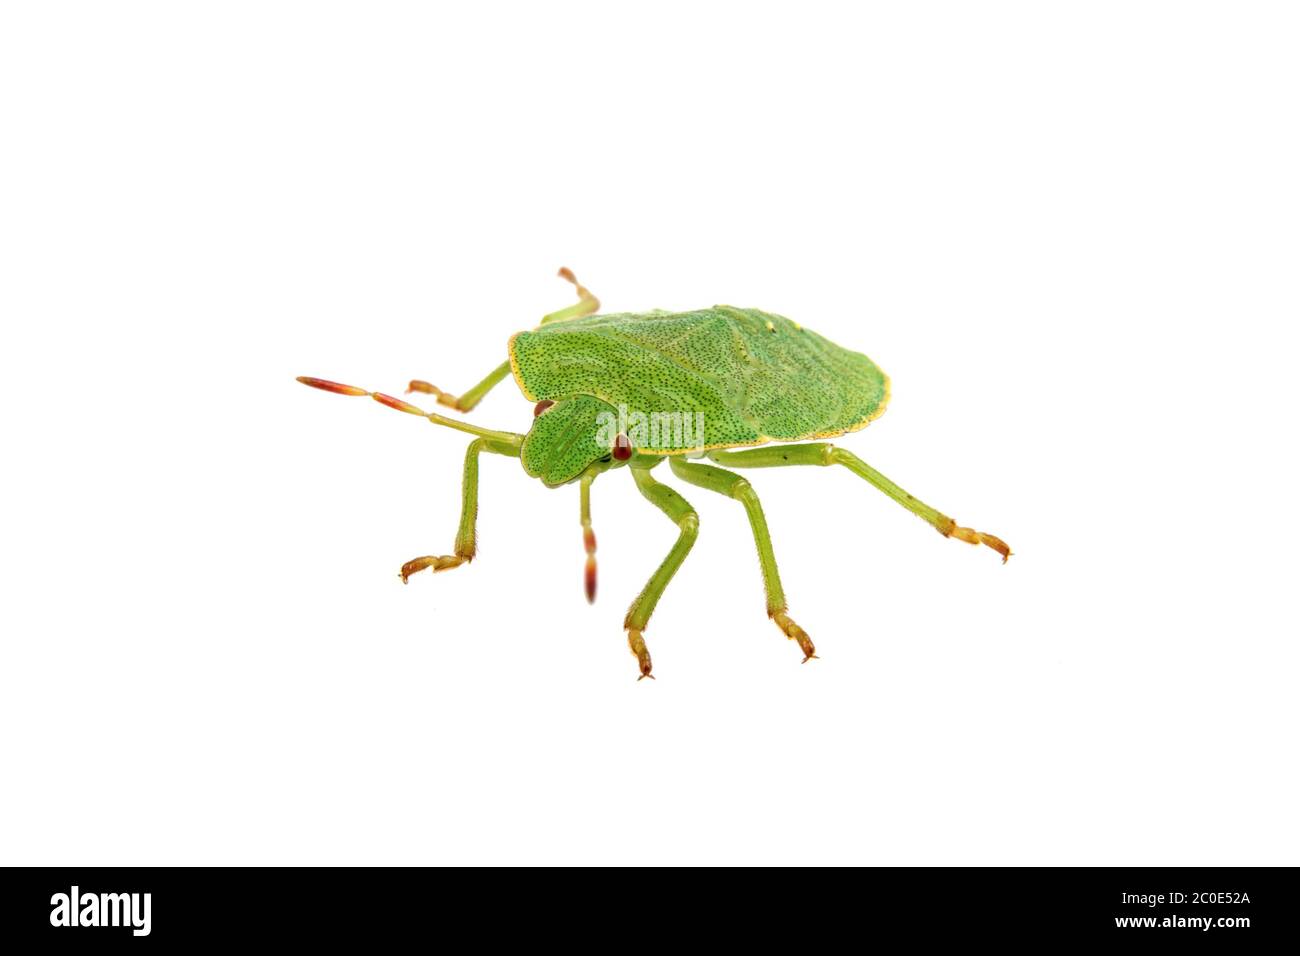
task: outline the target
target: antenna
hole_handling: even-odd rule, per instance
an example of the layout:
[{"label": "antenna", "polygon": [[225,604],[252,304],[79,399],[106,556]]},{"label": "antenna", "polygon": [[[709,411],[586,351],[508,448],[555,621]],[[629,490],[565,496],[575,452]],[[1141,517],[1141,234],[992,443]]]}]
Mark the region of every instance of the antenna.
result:
[{"label": "antenna", "polygon": [[307,376],[298,376],[297,381],[314,388],[345,395],[359,397],[369,396],[378,402],[391,408],[427,419],[433,423],[517,447],[522,443],[523,436],[517,433],[505,432],[482,428],[458,420],[427,412],[412,404],[384,393],[371,392],[361,388]]}]

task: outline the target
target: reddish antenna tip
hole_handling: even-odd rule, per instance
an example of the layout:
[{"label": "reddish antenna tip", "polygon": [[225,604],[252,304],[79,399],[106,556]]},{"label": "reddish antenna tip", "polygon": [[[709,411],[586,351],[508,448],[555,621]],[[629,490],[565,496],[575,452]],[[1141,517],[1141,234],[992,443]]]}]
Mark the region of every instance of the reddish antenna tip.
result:
[{"label": "reddish antenna tip", "polygon": [[378,402],[394,409],[422,417],[426,417],[426,413],[421,409],[400,399],[381,393],[373,393],[372,396]]},{"label": "reddish antenna tip", "polygon": [[363,389],[322,379],[300,375],[296,380],[301,383],[315,388],[341,394],[353,396],[364,396],[371,393]]},{"label": "reddish antenna tip", "polygon": [[589,556],[586,563],[585,572],[585,592],[589,604],[594,604],[596,595],[597,575],[597,568],[596,561],[594,556]]}]

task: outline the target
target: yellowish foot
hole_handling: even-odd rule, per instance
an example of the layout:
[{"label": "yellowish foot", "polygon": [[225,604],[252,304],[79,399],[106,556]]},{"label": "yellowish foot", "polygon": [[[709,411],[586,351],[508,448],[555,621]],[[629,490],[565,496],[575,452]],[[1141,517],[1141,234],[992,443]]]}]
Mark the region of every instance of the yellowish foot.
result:
[{"label": "yellowish foot", "polygon": [[444,392],[430,383],[420,380],[410,380],[406,393],[418,392],[435,396],[439,404],[461,411],[465,411],[461,404],[461,400],[459,396]]},{"label": "yellowish foot", "polygon": [[993,535],[979,532],[969,528],[958,526],[954,523],[952,527],[946,532],[946,536],[954,537],[962,541],[976,545],[983,544],[991,548],[1001,555],[1004,565],[1012,554],[1010,547],[999,538]]},{"label": "yellowish foot", "polygon": [[801,663],[805,663],[809,660],[818,657],[815,653],[815,646],[805,631],[791,619],[784,610],[771,613],[773,621],[778,625],[788,638],[796,641],[805,655]]},{"label": "yellowish foot", "polygon": [[652,661],[640,629],[634,628],[628,628],[628,642],[630,650],[637,659],[640,671],[638,681],[648,678],[655,679],[652,673]]},{"label": "yellowish foot", "polygon": [[456,555],[454,556],[426,556],[413,559],[404,564],[399,572],[403,583],[407,583],[409,576],[422,570],[430,568],[435,572],[448,570],[459,566],[470,561],[469,557]]}]

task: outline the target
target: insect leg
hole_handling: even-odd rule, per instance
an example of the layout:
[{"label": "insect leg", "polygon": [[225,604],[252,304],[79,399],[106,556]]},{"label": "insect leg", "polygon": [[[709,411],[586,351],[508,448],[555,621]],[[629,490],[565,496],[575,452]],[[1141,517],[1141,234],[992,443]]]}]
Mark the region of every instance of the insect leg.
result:
[{"label": "insect leg", "polygon": [[639,491],[677,524],[680,532],[677,541],[629,608],[624,625],[628,633],[629,647],[638,660],[641,674],[638,680],[651,676],[651,659],[642,635],[647,623],[666,587],[690,551],[698,535],[698,516],[690,504],[671,488],[656,481],[649,473],[649,469],[633,466],[631,470]]},{"label": "insect leg", "polygon": [[[491,389],[509,375],[511,370],[510,362],[506,361],[496,368],[478,384],[459,396],[445,392],[429,382],[421,380],[410,380],[406,393],[418,392],[436,396],[438,403],[463,412],[471,411]],[[541,320],[542,325],[577,318],[597,312],[600,305],[599,301],[590,291],[580,284],[571,270],[563,266],[557,273],[576,287],[579,301],[571,306],[545,315]]]},{"label": "insect leg", "polygon": [[430,383],[420,380],[411,380],[406,393],[419,392],[436,396],[438,403],[465,412],[472,410],[490,390],[510,373],[510,362],[506,361],[491,372],[486,378],[459,396],[444,392]]},{"label": "insect leg", "polygon": [[675,475],[685,481],[740,501],[745,509],[752,529],[764,583],[768,614],[788,638],[797,641],[805,655],[804,662],[816,656],[814,645],[807,633],[788,616],[786,602],[768,529],[760,502],[750,483],[739,475],[709,465],[689,463],[677,457],[669,457],[670,466]]},{"label": "insect leg", "polygon": [[828,443],[814,443],[757,448],[738,451],[717,451],[709,453],[709,458],[717,463],[737,467],[773,467],[789,465],[814,465],[819,466],[842,465],[930,524],[946,537],[953,537],[971,544],[984,544],[999,553],[1005,563],[1012,553],[1009,546],[996,536],[960,526],[951,518],[911,495],[850,452]]},{"label": "insect leg", "polygon": [[464,461],[461,519],[455,542],[453,555],[419,557],[406,562],[399,572],[404,584],[410,575],[431,567],[435,573],[457,567],[472,560],[476,553],[476,525],[478,494],[478,471],[479,455],[485,451],[517,458],[520,454],[518,447],[485,438],[476,438],[468,447]]},{"label": "insect leg", "polygon": [[541,325],[564,321],[596,313],[600,306],[599,301],[590,291],[580,284],[572,271],[566,267],[561,267],[557,274],[575,286],[580,300],[571,306],[545,315],[541,320]]}]

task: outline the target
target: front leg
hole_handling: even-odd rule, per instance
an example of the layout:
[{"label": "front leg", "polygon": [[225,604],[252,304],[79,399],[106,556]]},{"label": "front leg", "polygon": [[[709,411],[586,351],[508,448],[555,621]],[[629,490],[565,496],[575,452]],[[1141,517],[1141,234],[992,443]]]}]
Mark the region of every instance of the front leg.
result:
[{"label": "front leg", "polygon": [[[421,380],[411,380],[406,391],[434,395],[439,404],[464,412],[472,410],[490,390],[511,373],[511,363],[505,361],[480,382],[464,393],[457,395],[445,392],[431,383]],[[570,320],[598,312],[600,302],[590,291],[580,284],[572,271],[567,268],[560,268],[558,275],[575,286],[579,299],[577,303],[546,315],[541,320],[541,325]]]},{"label": "front leg", "polygon": [[510,361],[506,361],[495,369],[479,383],[461,395],[455,395],[445,392],[428,382],[421,380],[411,380],[406,393],[418,392],[435,396],[439,404],[464,412],[472,410],[491,389],[511,373]]},{"label": "front leg", "polygon": [[485,451],[516,458],[520,455],[519,447],[486,438],[476,438],[468,447],[465,458],[463,476],[461,519],[452,555],[418,557],[406,562],[400,570],[400,577],[405,584],[410,575],[429,568],[436,572],[457,567],[472,560],[476,553],[476,525],[478,494],[478,470],[479,454]]},{"label": "front leg", "polygon": [[664,590],[692,548],[698,535],[698,516],[690,504],[673,489],[656,481],[650,474],[648,468],[633,466],[631,470],[639,491],[647,499],[667,515],[679,527],[679,536],[674,545],[628,610],[624,625],[630,649],[637,658],[640,671],[639,680],[653,676],[651,659],[643,637],[643,632]]}]

